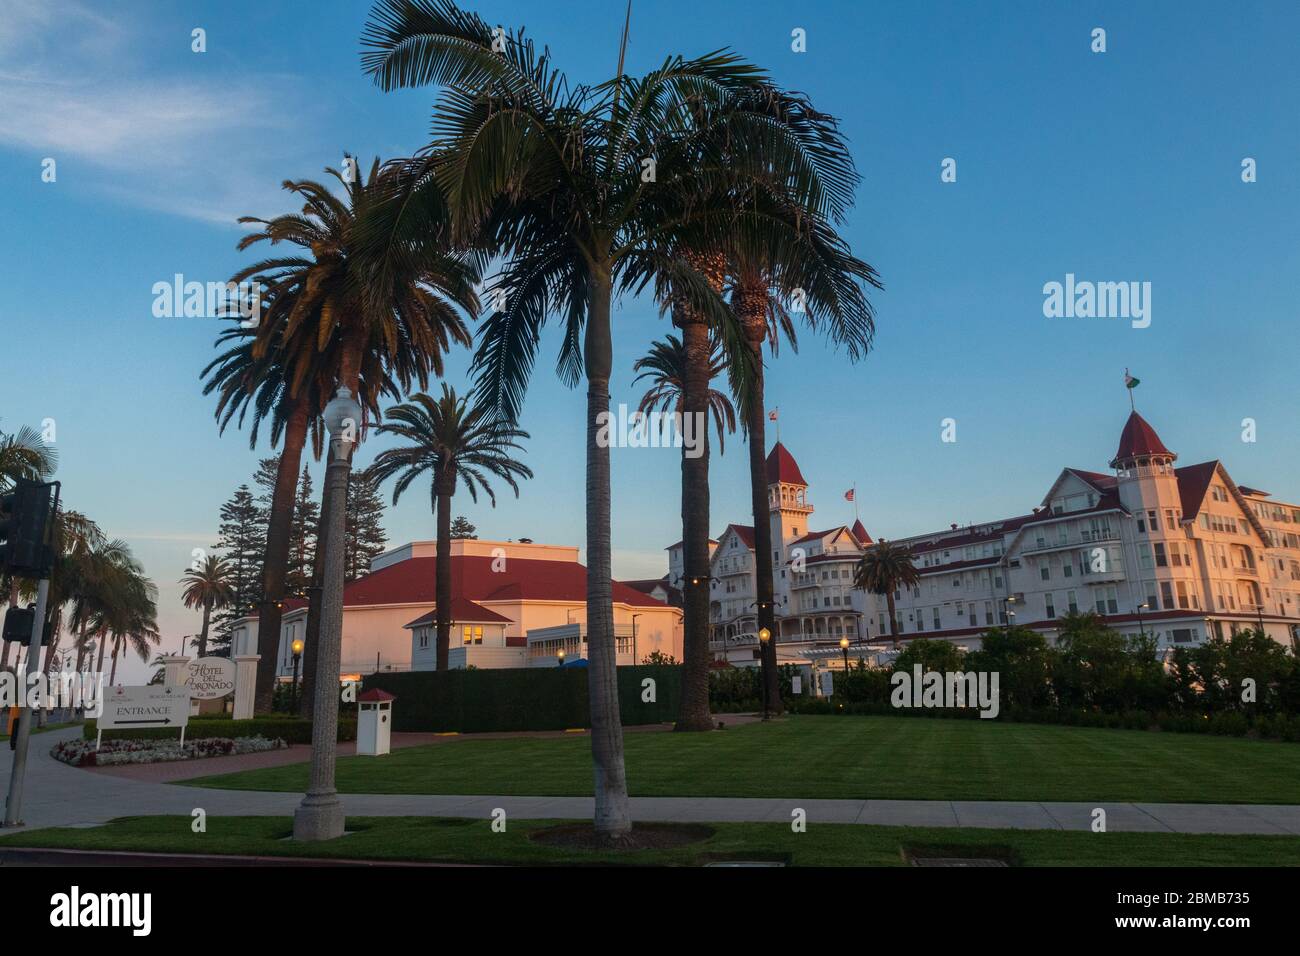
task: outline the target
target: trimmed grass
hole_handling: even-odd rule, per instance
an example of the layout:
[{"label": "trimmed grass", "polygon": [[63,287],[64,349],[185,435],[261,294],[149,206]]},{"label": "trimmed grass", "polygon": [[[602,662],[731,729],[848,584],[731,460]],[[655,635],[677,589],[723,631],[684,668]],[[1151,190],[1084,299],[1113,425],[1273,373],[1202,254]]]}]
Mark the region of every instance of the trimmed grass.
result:
[{"label": "trimmed grass", "polygon": [[492,833],[489,820],[418,817],[352,817],[346,822],[351,835],[325,843],[297,844],[284,839],[293,831],[290,817],[209,817],[206,834],[193,834],[190,816],[126,817],[94,829],[50,828],[0,837],[0,847],[27,847],[355,859],[539,865],[560,864],[698,865],[718,859],[779,860],[798,866],[903,866],[902,847],[928,849],[928,855],[1009,856],[1016,866],[1300,866],[1300,837],[1076,832],[975,829],[899,828],[825,824],[795,835],[784,823],[713,824],[714,836],[687,847],[621,854],[550,847],[531,842],[529,832],[561,821],[509,821],[506,833]]},{"label": "trimmed grass", "polygon": [[[1300,802],[1300,748],[1294,744],[1197,735],[913,717],[798,716],[703,734],[641,733],[624,736],[630,794],[656,796],[1187,802],[1292,804]],[[575,735],[567,738],[459,739],[422,747],[404,748],[384,757],[351,757],[338,760],[337,787],[344,793],[471,794],[561,796],[593,794],[589,738]],[[307,763],[194,779],[190,785],[217,788],[306,792]]]}]

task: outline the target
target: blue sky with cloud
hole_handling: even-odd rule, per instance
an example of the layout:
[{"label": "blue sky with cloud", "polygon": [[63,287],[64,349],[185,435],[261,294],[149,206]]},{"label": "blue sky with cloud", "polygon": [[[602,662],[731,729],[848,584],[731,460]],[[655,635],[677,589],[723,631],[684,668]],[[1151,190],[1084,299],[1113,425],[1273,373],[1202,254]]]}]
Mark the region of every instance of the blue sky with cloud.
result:
[{"label": "blue sky with cloud", "polygon": [[[842,118],[864,178],[845,236],[882,273],[876,352],[856,366],[808,333],[796,354],[785,348],[769,370],[769,404],[781,407],[781,434],[812,484],[817,526],[853,520],[841,493],[856,482],[861,516],[873,534],[889,536],[1016,513],[1035,503],[1062,465],[1104,469],[1127,411],[1122,369],[1140,376],[1139,407],[1186,463],[1220,456],[1239,480],[1300,500],[1295,340],[1300,278],[1300,80],[1293,65],[1300,7],[1279,3],[911,3],[635,0],[628,69],[647,70],[671,52],[695,54],[730,45]],[[220,281],[249,259],[235,250],[238,214],[271,215],[291,208],[279,182],[318,175],[349,149],[365,160],[411,153],[427,140],[434,89],[381,94],[358,69],[358,40],[368,3],[0,1],[0,250],[7,280],[0,287],[0,429],[56,420],[66,500],[133,544],[162,589],[161,620],[169,647],[197,628],[197,616],[180,607],[175,583],[195,547],[213,544],[218,506],[270,449],[250,450],[241,432],[218,436],[197,375],[212,354],[213,322],[152,317],[152,284],[174,276]],[[460,503],[484,536],[582,543],[583,397],[553,379],[554,338],[546,343],[523,420],[536,479],[493,509]],[[677,539],[678,463],[671,451],[614,452],[616,572],[629,577],[663,573],[663,547]],[[601,81],[614,71],[622,10],[605,0],[470,3],[493,22],[526,25],[576,81]],[[1142,330],[1112,319],[1044,319],[1042,286],[1069,273],[1088,280],[1152,282],[1152,326]],[[625,300],[616,311],[616,402],[636,402],[630,365],[668,326],[650,301]],[[738,441],[714,466],[714,528],[746,519],[745,458]],[[387,517],[393,542],[434,534],[426,495],[413,493]],[[957,419],[958,442],[940,443],[940,420]],[[1105,27],[1109,51],[1090,53],[1089,32]],[[1258,443],[1240,442],[1242,418],[1258,420]],[[1258,183],[1241,183],[1240,161],[1257,159]],[[939,182],[944,157],[958,160],[957,183]],[[207,53],[190,52],[192,28],[207,30]],[[462,385],[467,356],[454,356],[448,378]],[[790,31],[807,30],[807,53],[791,52]],[[57,182],[41,182],[43,158],[57,160]]]}]

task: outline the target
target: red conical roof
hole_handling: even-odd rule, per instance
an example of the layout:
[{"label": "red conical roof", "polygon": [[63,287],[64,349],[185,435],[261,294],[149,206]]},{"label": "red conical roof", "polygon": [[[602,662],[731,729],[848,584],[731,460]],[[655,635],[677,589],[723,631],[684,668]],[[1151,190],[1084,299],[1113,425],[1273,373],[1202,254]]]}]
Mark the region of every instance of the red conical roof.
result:
[{"label": "red conical roof", "polygon": [[1174,458],[1178,457],[1166,448],[1150,424],[1133,410],[1121,434],[1119,448],[1111,464],[1112,468],[1120,462],[1135,457],[1142,457],[1154,455],[1164,455]]},{"label": "red conical roof", "polygon": [[807,485],[794,458],[781,443],[777,442],[770,453],[766,460],[767,481],[770,485],[778,482],[806,486]]},{"label": "red conical roof", "polygon": [[855,523],[851,530],[852,533],[862,545],[866,545],[874,543],[872,539],[859,519]]}]

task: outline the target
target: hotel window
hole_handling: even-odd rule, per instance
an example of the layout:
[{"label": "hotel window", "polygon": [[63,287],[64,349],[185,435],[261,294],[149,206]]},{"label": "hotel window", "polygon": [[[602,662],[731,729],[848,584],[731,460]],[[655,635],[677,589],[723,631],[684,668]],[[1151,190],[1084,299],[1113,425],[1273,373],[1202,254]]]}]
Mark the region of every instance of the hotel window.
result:
[{"label": "hotel window", "polygon": [[419,632],[419,646],[422,648],[427,648],[429,644],[429,632],[427,628],[422,628]]},{"label": "hotel window", "polygon": [[474,635],[474,639],[473,643],[477,645],[483,645],[483,630],[482,626],[477,626],[473,628]]},{"label": "hotel window", "polygon": [[991,626],[994,624],[994,619],[992,606],[992,602],[985,602],[985,617],[986,625]]},{"label": "hotel window", "polygon": [[972,627],[978,626],[978,619],[975,605],[971,604],[969,608],[968,624]]},{"label": "hotel window", "polygon": [[1158,610],[1160,606],[1157,587],[1155,581],[1145,581],[1144,585],[1145,601],[1149,610]]},{"label": "hotel window", "polygon": [[1162,601],[1162,607],[1167,610],[1175,608],[1172,586],[1170,582],[1160,582]]},{"label": "hotel window", "polygon": [[1139,559],[1139,566],[1141,569],[1148,570],[1152,568],[1152,556],[1150,544],[1141,541],[1137,546]]},{"label": "hotel window", "polygon": [[1179,609],[1190,609],[1190,604],[1186,582],[1181,580],[1176,582],[1178,602]]},{"label": "hotel window", "polygon": [[466,646],[472,644],[472,628],[469,626],[463,626],[463,642]]},{"label": "hotel window", "polygon": [[1045,563],[1040,568],[1040,580],[1047,581],[1051,579],[1050,566]]},{"label": "hotel window", "polygon": [[1162,543],[1157,542],[1154,545],[1155,562],[1157,567],[1168,567],[1168,562],[1165,547]]},{"label": "hotel window", "polygon": [[1118,595],[1117,588],[1113,586],[1108,587],[1095,589],[1094,593],[1096,597],[1095,606],[1099,614],[1118,614]]},{"label": "hotel window", "polygon": [[1187,629],[1173,629],[1170,631],[1171,641],[1174,643],[1189,643],[1193,641],[1195,633],[1192,629]]},{"label": "hotel window", "polygon": [[1159,530],[1159,516],[1157,510],[1147,510],[1147,520],[1148,528],[1151,533],[1154,533]]},{"label": "hotel window", "polygon": [[1137,533],[1145,533],[1145,522],[1142,517],[1138,516],[1135,520],[1136,520]]},{"label": "hotel window", "polygon": [[1073,567],[1068,558],[1063,561],[1062,567],[1063,577],[1068,578],[1073,577]]},{"label": "hotel window", "polygon": [[1055,618],[1056,614],[1054,602],[1054,598],[1053,593],[1049,592],[1045,594],[1045,604],[1046,616],[1049,620]]},{"label": "hotel window", "polygon": [[933,610],[933,625],[935,630],[941,629],[940,608],[936,606]]},{"label": "hotel window", "polygon": [[1172,509],[1165,509],[1166,530],[1177,530],[1177,523],[1175,517],[1175,511]]}]

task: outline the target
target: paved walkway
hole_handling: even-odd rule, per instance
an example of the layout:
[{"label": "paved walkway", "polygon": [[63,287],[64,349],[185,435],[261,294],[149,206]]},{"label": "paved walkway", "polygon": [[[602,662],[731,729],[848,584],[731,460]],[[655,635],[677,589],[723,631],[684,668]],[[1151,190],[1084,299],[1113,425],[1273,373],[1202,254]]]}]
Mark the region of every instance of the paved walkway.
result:
[{"label": "paved walkway", "polygon": [[[1106,809],[1108,831],[1300,835],[1300,806],[1270,805],[866,800],[635,797],[630,804],[636,820],[692,822],[789,822],[796,807],[805,811],[809,824],[826,823],[913,826],[1089,830],[1095,806]],[[188,814],[201,807],[210,815],[290,815],[301,799],[300,794],[199,789],[132,779],[70,767],[48,756],[52,744],[80,732],[74,728],[34,736],[29,756],[23,817],[29,827],[97,825],[125,815]],[[594,800],[587,797],[538,797],[346,794],[341,797],[347,814],[382,816],[411,815],[487,818],[498,807],[514,818],[591,818]],[[6,745],[0,748],[0,793],[7,792],[12,756]]]}]

